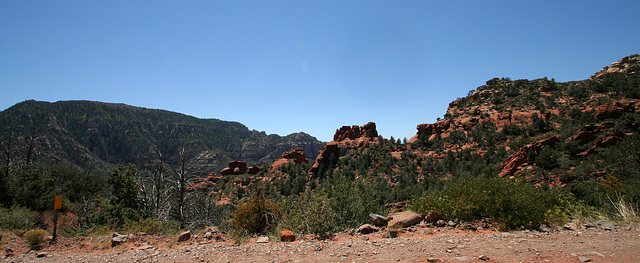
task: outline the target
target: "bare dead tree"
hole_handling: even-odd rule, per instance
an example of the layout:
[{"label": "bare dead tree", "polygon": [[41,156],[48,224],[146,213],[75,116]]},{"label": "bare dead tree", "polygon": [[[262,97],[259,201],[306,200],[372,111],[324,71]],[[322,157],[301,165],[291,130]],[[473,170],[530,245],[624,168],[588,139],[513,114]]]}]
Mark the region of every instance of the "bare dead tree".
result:
[{"label": "bare dead tree", "polygon": [[180,164],[180,168],[176,171],[174,170],[175,177],[174,184],[174,193],[176,197],[176,216],[182,227],[186,226],[185,210],[185,206],[187,190],[187,185],[190,184],[190,179],[189,172],[187,166],[187,156],[184,148],[179,148]]},{"label": "bare dead tree", "polygon": [[165,187],[169,180],[165,176],[165,169],[164,156],[160,150],[155,151],[157,152],[159,159],[153,166],[153,174],[149,177],[142,177],[140,185],[141,187],[141,191],[145,208],[155,219],[164,221],[168,220],[171,207],[169,201],[171,194],[171,188]]}]

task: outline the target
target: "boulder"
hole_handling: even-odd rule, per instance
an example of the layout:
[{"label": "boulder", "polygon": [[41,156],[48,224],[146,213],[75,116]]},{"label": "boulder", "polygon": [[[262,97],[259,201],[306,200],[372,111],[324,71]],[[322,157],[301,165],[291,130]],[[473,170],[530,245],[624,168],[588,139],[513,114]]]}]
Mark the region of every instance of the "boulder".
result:
[{"label": "boulder", "polygon": [[181,233],[180,233],[178,237],[178,242],[183,242],[189,240],[191,237],[191,233],[190,231],[186,231]]},{"label": "boulder", "polygon": [[127,235],[122,235],[116,232],[114,232],[112,237],[111,246],[113,247],[121,244],[127,241]]},{"label": "boulder", "polygon": [[373,224],[380,227],[385,226],[389,220],[388,218],[378,214],[370,213],[369,216],[369,218],[372,224]]},{"label": "boulder", "polygon": [[391,216],[393,217],[388,223],[388,227],[391,228],[404,228],[418,223],[423,220],[423,216],[422,214],[411,211],[406,211],[402,212],[396,213]]},{"label": "boulder", "polygon": [[362,234],[369,234],[375,232],[376,232],[380,229],[379,228],[370,224],[365,224],[361,226],[360,226],[357,231]]},{"label": "boulder", "polygon": [[295,234],[291,231],[287,229],[286,229],[280,232],[280,240],[284,242],[292,242],[296,240],[296,238]]},{"label": "boulder", "polygon": [[431,223],[436,222],[439,220],[443,220],[445,219],[443,215],[437,212],[431,212],[425,217],[424,221],[427,223]]}]

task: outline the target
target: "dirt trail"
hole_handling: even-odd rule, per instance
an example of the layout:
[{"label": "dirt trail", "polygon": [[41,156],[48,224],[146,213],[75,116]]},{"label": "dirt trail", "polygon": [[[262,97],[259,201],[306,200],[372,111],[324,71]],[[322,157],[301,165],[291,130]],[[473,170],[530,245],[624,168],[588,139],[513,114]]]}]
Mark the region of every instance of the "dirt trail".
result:
[{"label": "dirt trail", "polygon": [[148,236],[136,237],[126,244],[111,248],[108,237],[100,238],[63,238],[55,245],[48,246],[38,252],[29,252],[24,241],[16,237],[5,246],[11,248],[13,255],[8,256],[6,251],[1,252],[0,261],[5,262],[640,262],[640,231],[619,228],[611,230],[605,230],[597,228],[575,231],[567,230],[554,230],[549,232],[527,231],[506,232],[484,231],[471,231],[424,228],[413,232],[403,231],[398,238],[388,239],[382,237],[381,233],[353,236],[343,233],[339,234],[332,241],[300,240],[289,243],[282,242],[256,243],[255,239],[249,240],[242,245],[235,245],[229,242],[205,242],[196,238],[183,243],[176,243],[174,237],[162,237]]}]

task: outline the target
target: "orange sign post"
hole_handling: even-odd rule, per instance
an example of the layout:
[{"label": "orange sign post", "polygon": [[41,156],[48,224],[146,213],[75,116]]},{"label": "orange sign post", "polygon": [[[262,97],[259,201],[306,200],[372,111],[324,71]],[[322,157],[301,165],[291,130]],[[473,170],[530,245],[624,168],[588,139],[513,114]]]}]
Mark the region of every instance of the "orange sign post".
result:
[{"label": "orange sign post", "polygon": [[59,195],[60,196],[55,196],[54,205],[54,210],[58,210],[62,208],[62,202],[63,196]]},{"label": "orange sign post", "polygon": [[53,232],[52,239],[50,243],[53,244],[56,242],[57,236],[57,228],[58,210],[60,210],[62,208],[62,204],[63,196],[59,195],[57,196],[55,196],[54,203],[54,223],[53,221],[54,227]]}]

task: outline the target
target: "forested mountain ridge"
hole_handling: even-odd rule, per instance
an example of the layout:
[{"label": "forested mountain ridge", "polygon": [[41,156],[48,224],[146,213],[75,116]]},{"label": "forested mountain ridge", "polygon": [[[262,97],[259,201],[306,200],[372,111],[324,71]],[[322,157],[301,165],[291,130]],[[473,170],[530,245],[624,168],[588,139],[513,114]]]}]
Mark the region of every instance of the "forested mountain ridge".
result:
[{"label": "forested mountain ridge", "polygon": [[265,164],[279,157],[283,151],[299,147],[304,149],[311,155],[316,154],[323,144],[310,135],[303,133],[295,133],[287,136],[271,135],[249,129],[240,123],[211,119],[201,119],[169,111],[143,108],[126,105],[88,101],[62,101],[53,103],[30,100],[16,104],[0,113],[0,136],[6,160],[15,162],[42,162],[48,165],[71,163],[98,174],[105,174],[116,165],[133,163],[142,166],[160,158],[161,153],[165,162],[175,164],[178,160],[178,150],[183,148],[192,160],[191,169],[194,175],[204,175],[210,172],[219,172],[229,161],[238,159],[253,163]]}]

